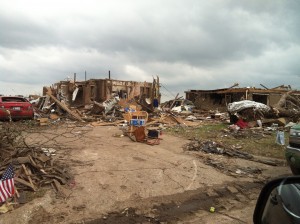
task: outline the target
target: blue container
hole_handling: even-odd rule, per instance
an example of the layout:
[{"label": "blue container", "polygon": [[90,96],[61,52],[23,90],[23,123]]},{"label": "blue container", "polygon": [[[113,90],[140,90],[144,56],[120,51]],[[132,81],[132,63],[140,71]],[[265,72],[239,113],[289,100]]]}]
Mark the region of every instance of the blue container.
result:
[{"label": "blue container", "polygon": [[144,126],[145,124],[145,119],[131,119],[130,121],[130,125],[135,126]]},{"label": "blue container", "polygon": [[141,119],[140,118],[139,123],[140,126],[144,126],[145,124],[145,119]]},{"label": "blue container", "polygon": [[139,126],[139,120],[137,119],[131,119],[130,121],[130,125],[135,126]]}]

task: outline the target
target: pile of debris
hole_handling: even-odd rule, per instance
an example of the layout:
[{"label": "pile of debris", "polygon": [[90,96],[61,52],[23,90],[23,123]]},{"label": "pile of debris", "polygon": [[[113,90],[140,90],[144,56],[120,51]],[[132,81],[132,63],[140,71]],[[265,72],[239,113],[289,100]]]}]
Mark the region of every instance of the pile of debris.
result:
[{"label": "pile of debris", "polygon": [[197,140],[193,140],[191,141],[182,147],[186,151],[194,151],[203,152],[209,154],[214,154],[223,155],[228,157],[244,159],[252,161],[261,163],[272,166],[277,166],[284,163],[284,161],[266,159],[254,156],[251,154],[244,152],[239,149],[243,148],[239,145],[225,146],[221,143],[208,140],[206,141]]},{"label": "pile of debris", "polygon": [[[60,100],[52,94],[51,89],[48,89],[47,95],[39,98],[38,103],[34,104],[36,117],[38,120],[43,119],[59,120],[62,118],[68,118],[76,121],[83,122],[93,122],[97,121],[110,122],[114,122],[118,120],[123,120],[122,114],[124,113],[126,108],[124,104],[124,100],[120,100],[118,96],[113,96],[109,99],[102,102],[92,101],[92,103],[88,105],[77,107],[71,107],[62,100]],[[131,102],[130,105],[138,106],[135,102]]]},{"label": "pile of debris", "polygon": [[213,141],[209,141],[193,140],[184,146],[184,149],[188,151],[201,151],[206,153],[219,154],[225,155],[227,156],[240,158],[245,159],[253,159],[253,156],[245,152],[243,152],[237,149],[233,149],[235,148],[234,146],[231,150],[220,143],[218,143]]},{"label": "pile of debris", "polygon": [[298,95],[293,95],[294,91],[289,91],[281,96],[277,103],[270,106],[260,103],[253,101],[247,100],[243,100],[231,103],[229,103],[227,108],[230,118],[231,123],[236,124],[241,128],[252,127],[258,127],[262,128],[263,125],[272,125],[276,124],[280,127],[284,127],[290,122],[298,122],[300,118],[300,99]]},{"label": "pile of debris", "polygon": [[292,90],[282,95],[279,101],[275,104],[271,106],[272,110],[272,115],[278,117],[287,117],[291,119],[295,122],[299,120],[300,118],[300,98],[299,94],[294,94],[298,91],[294,91]]},{"label": "pile of debris", "polygon": [[63,186],[72,183],[73,179],[72,175],[68,171],[68,169],[61,164],[55,158],[56,150],[52,148],[44,148],[36,146],[34,147],[27,144],[22,134],[25,130],[20,130],[20,126],[17,127],[14,123],[4,123],[0,125],[0,175],[1,177],[9,164],[13,165],[15,175],[14,182],[15,180],[16,198],[22,203],[27,203],[26,195],[30,192],[37,192],[42,186],[52,186],[59,196],[68,197],[71,191]]}]

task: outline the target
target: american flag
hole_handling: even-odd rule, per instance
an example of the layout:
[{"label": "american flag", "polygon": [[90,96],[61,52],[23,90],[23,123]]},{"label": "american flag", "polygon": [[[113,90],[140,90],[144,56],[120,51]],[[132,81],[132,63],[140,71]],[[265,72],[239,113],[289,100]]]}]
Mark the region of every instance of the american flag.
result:
[{"label": "american flag", "polygon": [[10,164],[7,168],[5,172],[4,172],[2,177],[0,181],[0,202],[5,202],[7,198],[11,197],[13,196],[15,192],[14,183],[14,172],[12,164]]}]

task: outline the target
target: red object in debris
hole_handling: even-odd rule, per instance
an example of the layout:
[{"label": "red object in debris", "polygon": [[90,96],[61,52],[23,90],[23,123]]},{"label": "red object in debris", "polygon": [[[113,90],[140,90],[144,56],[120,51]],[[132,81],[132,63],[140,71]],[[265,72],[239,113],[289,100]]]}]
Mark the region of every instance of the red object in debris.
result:
[{"label": "red object in debris", "polygon": [[244,119],[239,119],[236,124],[238,126],[242,129],[247,128],[248,127],[248,123],[243,120]]},{"label": "red object in debris", "polygon": [[74,179],[72,180],[67,184],[71,187],[69,188],[74,188],[76,185],[76,183]]}]

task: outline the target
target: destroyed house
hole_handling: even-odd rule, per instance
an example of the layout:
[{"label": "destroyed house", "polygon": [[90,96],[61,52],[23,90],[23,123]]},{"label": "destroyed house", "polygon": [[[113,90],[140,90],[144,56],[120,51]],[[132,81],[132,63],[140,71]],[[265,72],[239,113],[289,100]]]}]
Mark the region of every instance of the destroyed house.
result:
[{"label": "destroyed house", "polygon": [[[92,79],[85,81],[61,81],[54,84],[50,87],[52,95],[53,95],[60,101],[64,101],[65,104],[72,107],[77,107],[86,105],[90,104],[94,101],[98,102],[102,102],[111,98],[118,95],[120,99],[125,99],[129,100],[134,98],[137,99],[149,99],[151,102],[155,99],[160,102],[159,84],[159,78],[155,79],[153,77],[153,82],[146,82],[124,81],[109,79]],[[50,88],[44,87],[43,91],[43,95],[46,95],[49,89]]]},{"label": "destroyed house", "polygon": [[[193,102],[197,109],[212,110],[226,110],[228,104],[231,103],[243,100],[250,100],[261,103],[271,106],[277,103],[280,99],[282,95],[290,91],[291,91],[290,87],[281,86],[271,89],[263,89],[251,87],[252,88],[232,88],[209,90],[193,90],[185,91],[186,97],[189,100]],[[300,91],[293,91],[293,95],[300,95]]]}]

